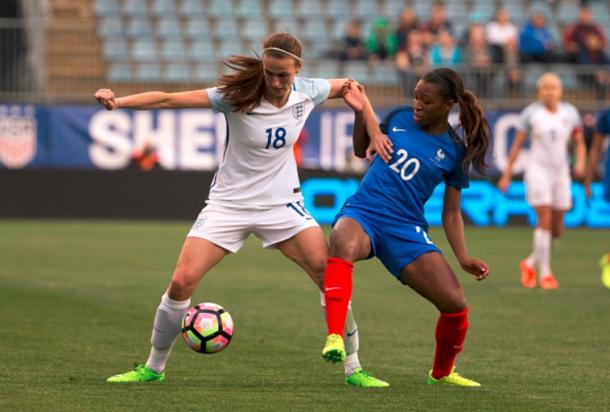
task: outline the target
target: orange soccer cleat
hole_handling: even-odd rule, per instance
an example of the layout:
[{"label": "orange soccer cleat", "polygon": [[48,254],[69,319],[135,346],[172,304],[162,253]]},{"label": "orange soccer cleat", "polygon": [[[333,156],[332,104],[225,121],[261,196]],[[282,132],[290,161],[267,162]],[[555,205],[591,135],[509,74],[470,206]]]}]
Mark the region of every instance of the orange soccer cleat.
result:
[{"label": "orange soccer cleat", "polygon": [[541,278],[540,281],[540,287],[544,289],[556,289],[559,287],[559,283],[553,275],[553,274],[549,273]]},{"label": "orange soccer cleat", "polygon": [[521,283],[523,287],[528,288],[536,288],[536,271],[533,267],[529,266],[525,260],[522,260],[519,265],[521,273]]}]

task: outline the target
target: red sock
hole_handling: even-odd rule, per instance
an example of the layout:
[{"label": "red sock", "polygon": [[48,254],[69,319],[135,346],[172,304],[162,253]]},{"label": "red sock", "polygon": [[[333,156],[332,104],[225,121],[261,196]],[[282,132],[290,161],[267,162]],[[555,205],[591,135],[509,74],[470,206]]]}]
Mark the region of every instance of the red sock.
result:
[{"label": "red sock", "polygon": [[348,306],[352,291],[352,275],[353,263],[336,257],[328,257],[324,278],[324,293],[326,305],[326,315],[328,330],[328,334],[338,334],[343,336]]},{"label": "red sock", "polygon": [[436,379],[449,375],[452,369],[458,353],[461,352],[465,339],[467,330],[469,325],[467,314],[468,314],[468,306],[459,313],[441,313],[436,326],[436,346],[432,373],[432,377]]}]

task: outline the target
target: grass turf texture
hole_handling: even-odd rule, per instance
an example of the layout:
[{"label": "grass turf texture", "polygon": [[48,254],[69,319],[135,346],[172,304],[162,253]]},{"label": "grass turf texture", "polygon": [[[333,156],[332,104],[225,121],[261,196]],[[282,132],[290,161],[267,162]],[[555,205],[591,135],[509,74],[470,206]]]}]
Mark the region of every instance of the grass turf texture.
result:
[{"label": "grass turf texture", "polygon": [[[526,290],[519,286],[518,261],[529,252],[532,232],[529,228],[495,229],[466,228],[470,252],[489,261],[493,275],[482,284],[460,271],[470,306],[471,328],[457,370],[485,385],[475,390],[427,386],[426,378],[432,359],[436,310],[412,291],[400,285],[375,261],[357,264],[354,283],[354,307],[361,333],[361,359],[365,368],[392,384],[390,389],[370,390],[347,387],[343,382],[342,367],[327,365],[319,355],[326,335],[317,290],[300,270],[276,251],[261,251],[259,242],[253,236],[239,254],[227,258],[207,275],[194,297],[194,302],[207,301],[223,304],[235,318],[236,332],[230,347],[220,354],[208,356],[194,353],[179,340],[169,363],[166,382],[140,385],[111,385],[104,382],[108,376],[128,370],[134,362],[144,362],[148,353],[151,324],[155,309],[166,286],[188,224],[176,223],[0,221],[0,410],[295,410],[560,410],[603,410],[610,402],[606,370],[610,362],[609,291],[601,286],[597,264],[599,256],[610,249],[609,231],[569,230],[555,250],[553,266],[562,287],[558,291]],[[455,263],[440,230],[435,228],[430,235]]]}]

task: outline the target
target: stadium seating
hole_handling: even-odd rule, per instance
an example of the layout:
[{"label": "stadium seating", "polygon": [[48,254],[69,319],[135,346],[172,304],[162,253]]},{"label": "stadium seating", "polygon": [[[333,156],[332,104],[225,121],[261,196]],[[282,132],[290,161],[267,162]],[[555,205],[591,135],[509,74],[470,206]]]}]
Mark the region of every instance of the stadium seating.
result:
[{"label": "stadium seating", "polygon": [[[155,75],[159,76],[156,80],[170,83],[207,81],[217,78],[221,69],[220,60],[232,54],[260,52],[260,42],[269,32],[287,30],[303,40],[307,74],[325,77],[352,76],[373,84],[389,87],[399,81],[391,63],[373,68],[362,62],[344,63],[326,60],[344,35],[349,21],[354,18],[362,20],[364,35],[368,34],[373,20],[385,15],[395,28],[400,11],[407,5],[413,6],[422,21],[429,16],[432,2],[423,0],[181,0],[93,0],[98,23],[96,31],[102,43],[102,54],[107,63],[107,78],[113,81],[152,81]],[[471,21],[485,22],[489,20],[498,6],[506,7],[514,23],[523,24],[533,10],[542,10],[549,19],[549,25],[555,36],[560,36],[562,27],[574,20],[580,2],[576,0],[557,0],[553,2],[538,0],[454,0],[446,2],[446,12],[459,40]],[[610,10],[606,1],[593,1],[591,5],[598,23],[610,27]],[[566,87],[578,87],[576,74],[566,76]],[[532,73],[538,73],[534,66]]]}]

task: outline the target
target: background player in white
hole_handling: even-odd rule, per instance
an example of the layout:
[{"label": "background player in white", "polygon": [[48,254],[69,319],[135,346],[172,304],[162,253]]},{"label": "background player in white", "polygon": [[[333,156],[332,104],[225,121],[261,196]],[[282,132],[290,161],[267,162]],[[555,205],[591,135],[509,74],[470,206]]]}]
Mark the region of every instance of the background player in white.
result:
[{"label": "background player in white", "polygon": [[[164,380],[166,363],[180,330],[180,321],[190,305],[190,298],[202,277],[227,254],[237,252],[251,233],[260,238],[264,247],[274,246],[305,270],[321,290],[325,265],[328,254],[328,246],[322,230],[304,207],[295,161],[292,149],[310,112],[328,98],[341,98],[345,79],[330,80],[297,78],[302,65],[301,46],[297,39],[286,33],[275,33],[264,39],[262,57],[233,56],[224,62],[233,72],[220,78],[220,87],[176,93],[150,92],[117,98],[110,89],[100,89],[95,93],[96,100],[110,110],[121,107],[136,109],[169,108],[211,108],[224,114],[227,120],[227,137],[225,151],[212,184],[207,202],[186,238],[169,286],[156,312],[151,340],[152,348],[146,364],[138,366],[132,371],[109,378],[108,382],[139,382]],[[352,316],[346,330],[351,337],[351,359],[345,370],[347,384],[359,386],[389,386],[386,382],[376,379],[361,369],[358,357],[358,331]]]},{"label": "background player in white", "polygon": [[530,150],[524,176],[527,202],[536,210],[537,224],[534,234],[533,251],[527,258],[520,262],[521,278],[522,287],[531,288],[536,286],[536,268],[538,271],[540,286],[546,289],[556,289],[559,285],[552,273],[550,265],[552,242],[561,236],[564,228],[564,215],[571,207],[571,183],[568,147],[571,139],[575,145],[575,161],[573,172],[575,177],[580,178],[584,177],[586,150],[582,130],[580,116],[576,108],[569,103],[561,102],[562,88],[561,80],[555,73],[546,73],[539,78],[537,84],[539,101],[531,104],[523,110],[506,167],[498,184],[501,191],[506,191],[510,184],[513,167],[526,137],[530,137]]}]

